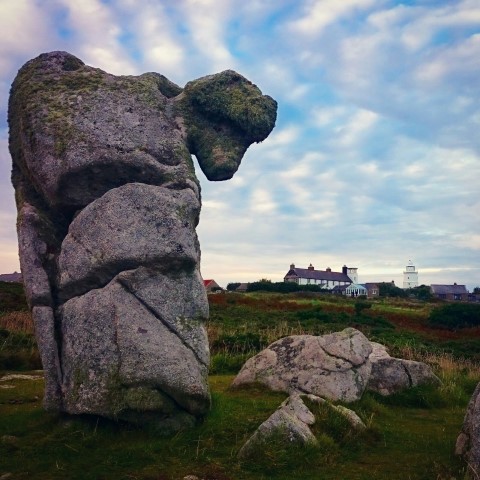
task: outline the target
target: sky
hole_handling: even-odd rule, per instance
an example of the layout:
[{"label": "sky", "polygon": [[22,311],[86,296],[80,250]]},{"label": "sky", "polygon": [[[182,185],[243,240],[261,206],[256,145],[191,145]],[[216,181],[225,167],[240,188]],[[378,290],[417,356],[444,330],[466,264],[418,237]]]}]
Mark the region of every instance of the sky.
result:
[{"label": "sky", "polygon": [[240,72],[279,103],[276,127],[264,142],[250,146],[234,179],[224,182],[209,182],[197,166],[197,173],[202,186],[202,210],[198,233],[202,252],[201,273],[225,287],[230,282],[248,282],[264,278],[281,282],[291,263],[304,268],[311,263],[316,269],[340,271],[343,265],[358,268],[359,282],[392,281],[402,287],[404,269],[410,259],[419,270],[419,284],[464,284],[471,290],[480,284],[480,1],[474,0],[156,0],[0,0],[0,274],[19,270],[14,193],[10,181],[11,160],[8,149],[7,105],[10,85],[22,64],[44,52],[65,49],[88,64],[114,74],[135,75],[150,71],[159,72],[182,87],[190,80],[231,68]]}]

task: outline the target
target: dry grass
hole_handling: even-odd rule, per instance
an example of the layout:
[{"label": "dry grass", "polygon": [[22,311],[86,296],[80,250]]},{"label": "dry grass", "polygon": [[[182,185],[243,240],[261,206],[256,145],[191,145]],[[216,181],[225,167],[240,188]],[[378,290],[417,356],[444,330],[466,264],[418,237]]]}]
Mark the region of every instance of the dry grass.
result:
[{"label": "dry grass", "polygon": [[427,352],[418,350],[410,346],[406,346],[399,349],[401,358],[412,360],[421,361],[430,365],[443,384],[438,388],[441,393],[446,394],[452,398],[460,397],[464,395],[466,385],[472,388],[480,381],[480,363],[468,359],[455,357],[449,353],[442,352],[442,353]]},{"label": "dry grass", "polygon": [[[279,339],[287,336],[308,334],[309,332],[302,327],[300,323],[296,325],[292,325],[285,321],[268,328],[262,329],[261,335],[268,345]],[[243,324],[236,327],[227,326],[216,323],[207,323],[207,329],[208,337],[210,345],[223,336],[230,336],[246,334],[257,331],[254,326],[247,324]]]},{"label": "dry grass", "polygon": [[427,352],[408,345],[409,346],[398,347],[401,358],[425,362],[435,368],[443,371],[449,374],[462,373],[467,373],[473,377],[471,378],[480,378],[480,363],[468,359],[456,357],[449,353],[441,352],[443,353]]},{"label": "dry grass", "polygon": [[34,329],[32,317],[30,312],[24,311],[15,311],[6,313],[0,317],[0,329],[4,329],[15,332],[20,332],[30,334],[34,334]]}]

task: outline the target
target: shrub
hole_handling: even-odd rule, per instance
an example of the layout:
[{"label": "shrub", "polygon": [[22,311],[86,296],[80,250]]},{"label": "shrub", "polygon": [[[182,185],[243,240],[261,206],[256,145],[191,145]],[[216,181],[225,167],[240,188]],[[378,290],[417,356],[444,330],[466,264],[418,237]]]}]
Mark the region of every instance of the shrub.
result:
[{"label": "shrub", "polygon": [[326,292],[318,285],[299,285],[295,283],[291,282],[274,282],[262,280],[262,281],[255,282],[249,283],[247,288],[247,292],[263,291],[270,292],[283,293],[306,292]]},{"label": "shrub", "polygon": [[42,366],[34,335],[9,331],[4,329],[0,329],[0,370],[22,370],[41,369]]},{"label": "shrub", "polygon": [[480,305],[453,303],[438,307],[432,310],[429,317],[429,324],[433,327],[447,328],[453,330],[477,326],[480,326]]},{"label": "shrub", "polygon": [[0,311],[5,312],[24,310],[28,309],[24,292],[23,284],[15,282],[6,282],[0,281]]},{"label": "shrub", "polygon": [[357,301],[354,306],[355,310],[355,314],[358,316],[360,316],[364,310],[370,309],[372,306],[372,304],[364,301],[365,300],[359,300],[361,301]]}]

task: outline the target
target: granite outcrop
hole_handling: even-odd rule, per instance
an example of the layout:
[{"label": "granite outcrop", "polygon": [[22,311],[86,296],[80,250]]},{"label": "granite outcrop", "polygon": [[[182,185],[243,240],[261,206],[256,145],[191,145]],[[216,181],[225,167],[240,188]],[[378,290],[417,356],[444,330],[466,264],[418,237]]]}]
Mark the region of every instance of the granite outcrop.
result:
[{"label": "granite outcrop", "polygon": [[204,323],[208,316],[208,303],[199,268],[200,249],[196,231],[201,207],[200,188],[192,160],[193,154],[209,180],[227,180],[234,175],[248,146],[266,139],[276,121],[276,102],[244,77],[231,70],[194,80],[182,88],[156,72],[135,76],[116,76],[87,65],[67,52],[49,52],[25,63],[13,82],[9,103],[9,146],[13,162],[12,177],[18,212],[17,226],[20,260],[27,300],[33,314],[36,335],[45,371],[45,409],[76,414],[94,414],[172,430],[190,424],[210,409],[210,395],[207,381],[209,353]]}]

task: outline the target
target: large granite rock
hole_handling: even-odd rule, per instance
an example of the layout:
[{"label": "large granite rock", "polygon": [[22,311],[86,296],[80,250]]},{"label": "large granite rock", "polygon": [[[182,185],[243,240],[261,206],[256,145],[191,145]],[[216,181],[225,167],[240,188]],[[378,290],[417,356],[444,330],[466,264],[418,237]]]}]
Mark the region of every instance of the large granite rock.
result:
[{"label": "large granite rock", "polygon": [[19,252],[27,299],[33,313],[37,339],[45,371],[45,408],[75,414],[89,413],[172,429],[189,424],[209,410],[210,396],[207,381],[209,354],[204,322],[208,315],[208,303],[199,270],[200,250],[195,230],[200,214],[200,187],[193,168],[192,153],[209,180],[231,179],[249,145],[264,140],[275,125],[277,103],[236,72],[227,71],[189,82],[183,89],[156,72],[137,76],[115,76],[89,66],[67,52],[50,52],[27,62],[20,70],[12,86],[9,104],[10,150],[13,161],[12,176],[18,211]]},{"label": "large granite rock", "polygon": [[390,357],[384,346],[370,341],[359,330],[348,328],[342,331],[322,336],[305,335],[285,337],[273,343],[257,355],[247,360],[233,382],[234,388],[246,384],[260,383],[275,391],[296,392],[311,394],[334,401],[352,402],[360,399],[366,389],[385,395],[389,395],[408,388],[428,383],[440,383],[429,366],[423,363]]},{"label": "large granite rock", "polygon": [[264,350],[247,361],[233,382],[233,386],[257,382],[265,385],[274,391],[297,392],[309,393],[332,400],[339,400],[350,402],[360,399],[366,387],[370,374],[371,366],[369,359],[372,348],[367,338],[360,332],[352,328],[348,328],[343,331],[322,336],[301,335],[285,337],[271,344]]},{"label": "large granite rock", "polygon": [[468,465],[468,470],[471,478],[477,479],[480,471],[480,382],[476,388],[469,402],[461,431],[457,439],[455,449],[455,453],[464,457]]}]

